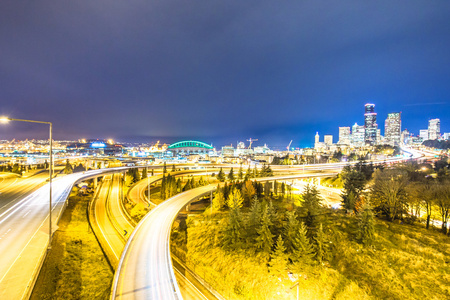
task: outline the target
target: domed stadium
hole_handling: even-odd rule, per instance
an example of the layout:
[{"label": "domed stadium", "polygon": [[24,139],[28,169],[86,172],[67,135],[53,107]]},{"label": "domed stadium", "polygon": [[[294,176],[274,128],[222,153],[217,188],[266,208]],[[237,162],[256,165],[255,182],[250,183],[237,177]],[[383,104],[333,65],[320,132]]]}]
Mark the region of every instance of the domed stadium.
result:
[{"label": "domed stadium", "polygon": [[203,153],[207,153],[212,150],[214,149],[212,145],[207,144],[203,142],[197,141],[189,140],[187,141],[182,141],[169,145],[167,149],[168,151],[172,151],[174,153],[184,153],[188,154]]}]

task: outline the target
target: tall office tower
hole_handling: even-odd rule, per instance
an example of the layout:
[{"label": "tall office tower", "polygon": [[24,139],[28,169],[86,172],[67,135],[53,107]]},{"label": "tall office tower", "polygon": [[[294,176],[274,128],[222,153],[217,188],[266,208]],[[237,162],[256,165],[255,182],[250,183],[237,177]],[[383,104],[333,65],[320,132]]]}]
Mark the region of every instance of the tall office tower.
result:
[{"label": "tall office tower", "polygon": [[356,147],[359,147],[364,146],[365,138],[365,130],[364,126],[360,126],[356,123],[354,124],[352,128],[352,145]]},{"label": "tall office tower", "polygon": [[428,131],[428,139],[431,140],[435,140],[439,138],[440,136],[440,119],[431,119],[433,120],[429,120]]},{"label": "tall office tower", "polygon": [[333,144],[333,135],[324,135],[324,143],[328,146]]},{"label": "tall office tower", "polygon": [[429,132],[428,134],[428,129],[421,129],[419,133],[420,139],[421,137],[423,141],[428,140]]},{"label": "tall office tower", "polygon": [[341,144],[346,145],[350,145],[350,138],[351,132],[350,127],[339,127],[339,139],[338,143]]},{"label": "tall office tower", "polygon": [[376,143],[377,139],[377,131],[378,127],[376,121],[377,114],[374,111],[375,104],[366,104],[365,107],[365,115],[364,113],[365,121],[365,142],[368,144],[372,145]]},{"label": "tall office tower", "polygon": [[320,137],[318,133],[319,132],[316,132],[315,139],[315,144],[318,144],[320,139]]},{"label": "tall office tower", "polygon": [[385,143],[393,146],[395,145],[399,145],[401,140],[401,113],[399,112],[397,113],[389,113],[387,118],[385,121]]}]

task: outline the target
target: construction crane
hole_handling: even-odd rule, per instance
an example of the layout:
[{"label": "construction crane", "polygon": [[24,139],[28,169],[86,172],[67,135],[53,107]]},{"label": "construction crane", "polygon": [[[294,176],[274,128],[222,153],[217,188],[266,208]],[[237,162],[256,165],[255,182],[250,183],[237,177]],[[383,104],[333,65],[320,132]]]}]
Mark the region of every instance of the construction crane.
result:
[{"label": "construction crane", "polygon": [[287,147],[288,153],[289,151],[289,149],[291,145],[293,140],[292,139]]},{"label": "construction crane", "polygon": [[251,149],[251,146],[254,141],[258,141],[258,139],[254,139],[250,138],[246,141],[250,141],[248,142],[250,143],[248,149]]}]

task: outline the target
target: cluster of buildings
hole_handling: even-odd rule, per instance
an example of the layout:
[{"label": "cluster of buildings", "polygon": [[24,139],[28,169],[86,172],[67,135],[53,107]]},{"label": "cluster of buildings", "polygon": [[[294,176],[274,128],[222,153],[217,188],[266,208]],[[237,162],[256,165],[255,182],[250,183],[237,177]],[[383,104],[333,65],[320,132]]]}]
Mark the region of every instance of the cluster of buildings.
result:
[{"label": "cluster of buildings", "polygon": [[351,127],[339,127],[339,141],[334,145],[332,135],[325,135],[323,142],[320,142],[320,136],[316,132],[314,148],[318,151],[335,150],[335,148],[349,147],[354,148],[369,146],[382,145],[398,146],[402,144],[414,144],[419,145],[426,140],[449,139],[450,133],[445,133],[441,136],[440,129],[440,119],[433,119],[429,120],[428,129],[420,130],[419,136],[415,136],[406,129],[402,131],[401,112],[397,112],[389,113],[384,123],[384,136],[381,135],[381,130],[377,123],[377,115],[374,104],[369,103],[365,105],[364,121],[364,125],[359,125],[356,123]]}]

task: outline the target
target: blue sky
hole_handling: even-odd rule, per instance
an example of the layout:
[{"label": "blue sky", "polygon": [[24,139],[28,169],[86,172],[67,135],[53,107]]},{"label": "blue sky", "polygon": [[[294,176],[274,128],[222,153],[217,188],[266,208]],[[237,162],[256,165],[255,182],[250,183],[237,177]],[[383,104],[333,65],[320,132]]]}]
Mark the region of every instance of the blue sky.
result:
[{"label": "blue sky", "polygon": [[[46,1],[1,1],[0,6],[0,114],[12,117],[54,121],[55,138],[112,138],[123,140],[155,141],[159,139],[194,138],[219,145],[233,143],[253,137],[274,146],[286,146],[292,138],[294,147],[311,145],[316,131],[337,136],[339,127],[363,123],[364,103],[375,103],[379,125],[384,131],[384,120],[389,112],[402,111],[403,127],[415,133],[426,127],[429,118],[440,118],[442,131],[450,131],[449,109],[450,103],[450,1],[444,1],[233,1]],[[0,138],[46,138],[47,130],[36,125],[12,124],[0,127]]]}]

